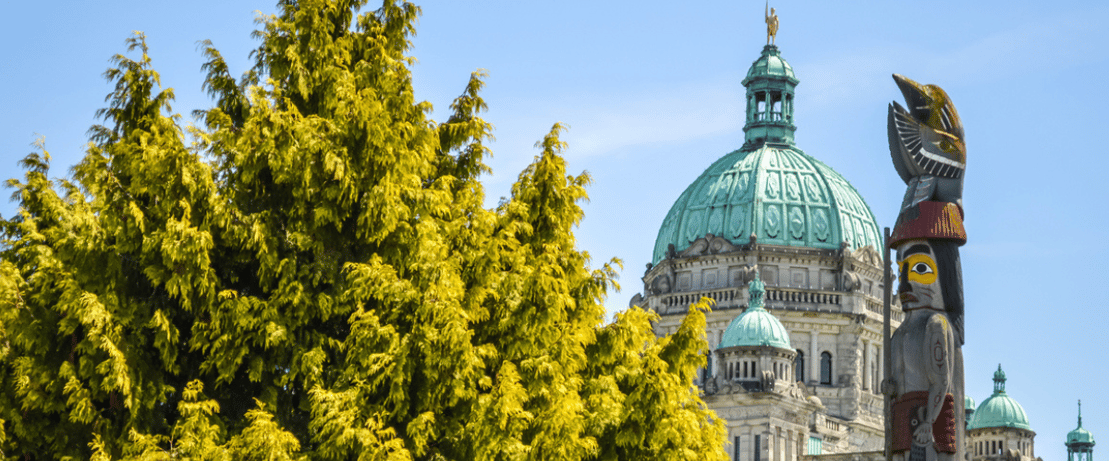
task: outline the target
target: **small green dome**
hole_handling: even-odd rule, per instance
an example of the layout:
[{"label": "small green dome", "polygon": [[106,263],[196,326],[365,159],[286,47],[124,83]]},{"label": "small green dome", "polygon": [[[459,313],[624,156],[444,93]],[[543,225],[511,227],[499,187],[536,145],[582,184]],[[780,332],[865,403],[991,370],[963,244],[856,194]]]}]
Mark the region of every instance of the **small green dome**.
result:
[{"label": "small green dome", "polygon": [[1067,439],[1066,446],[1079,445],[1095,446],[1095,442],[1092,433],[1082,427],[1081,412],[1081,405],[1079,400],[1078,427],[1067,434]]},{"label": "small green dome", "polygon": [[1000,365],[994,375],[995,386],[993,394],[982,403],[974,413],[972,420],[969,424],[968,429],[990,428],[997,427],[1010,427],[1031,430],[1026,413],[1020,404],[1006,394],[1005,387],[1005,375]]},{"label": "small green dome", "polygon": [[974,399],[969,396],[965,396],[964,403],[964,409],[973,412],[976,407],[976,403],[975,403]]},{"label": "small green dome", "polygon": [[794,85],[799,83],[791,66],[781,57],[779,49],[774,45],[766,45],[761,55],[757,60],[753,62],[746,77],[742,83],[746,86],[753,80],[761,78],[778,78],[790,81]]},{"label": "small green dome", "polygon": [[1085,444],[1094,445],[1095,443],[1094,438],[1090,432],[1082,427],[1078,427],[1067,434],[1067,444]]},{"label": "small green dome", "polygon": [[759,243],[836,250],[844,240],[855,249],[870,245],[881,249],[879,230],[874,215],[862,197],[845,178],[828,166],[793,146],[765,144],[751,151],[738,150],[724,156],[711,165],[679,196],[664,219],[656,240],[652,262],[656,264],[666,257],[669,244],[678,252],[689,247],[692,242],[710,233],[724,238],[735,244],[746,244],[752,234],[757,234]]},{"label": "small green dome", "polygon": [[770,346],[785,349],[792,349],[788,332],[778,319],[763,307],[764,284],[756,273],[755,278],[749,284],[750,301],[748,309],[733,320],[725,331],[721,340],[719,348],[742,346]]}]

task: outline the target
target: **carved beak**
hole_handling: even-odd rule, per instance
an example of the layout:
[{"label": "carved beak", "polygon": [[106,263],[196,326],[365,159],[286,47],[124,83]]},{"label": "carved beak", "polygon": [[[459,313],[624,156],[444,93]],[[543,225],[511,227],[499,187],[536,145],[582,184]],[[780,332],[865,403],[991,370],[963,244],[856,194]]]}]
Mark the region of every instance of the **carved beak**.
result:
[{"label": "carved beak", "polygon": [[918,121],[925,121],[928,115],[928,108],[932,102],[930,97],[924,86],[910,79],[899,74],[891,75],[897,84],[905,99],[908,110]]}]

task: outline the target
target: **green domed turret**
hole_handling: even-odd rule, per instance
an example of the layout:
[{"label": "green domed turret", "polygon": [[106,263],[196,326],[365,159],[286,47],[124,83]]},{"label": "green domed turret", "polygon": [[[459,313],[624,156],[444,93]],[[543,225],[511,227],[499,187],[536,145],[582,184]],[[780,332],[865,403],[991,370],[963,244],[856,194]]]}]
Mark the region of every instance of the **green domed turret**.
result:
[{"label": "green domed turret", "polygon": [[750,300],[748,309],[732,321],[722,336],[719,348],[742,346],[770,346],[785,349],[791,349],[788,332],[778,319],[763,307],[764,284],[756,271],[754,280],[750,281],[749,288]]},{"label": "green domed turret", "polygon": [[999,427],[1010,427],[1031,430],[1026,413],[1020,404],[1006,394],[1005,387],[1006,377],[999,363],[998,369],[994,374],[994,393],[981,404],[974,413],[973,420],[969,423],[968,428],[973,429]]},{"label": "green domed turret", "polygon": [[767,45],[763,50],[761,56],[752,64],[746,78],[741,82],[747,89],[747,117],[744,129],[746,136],[745,147],[758,145],[767,142],[792,144],[796,128],[793,116],[793,107],[795,87],[799,82],[790,66],[780,55],[778,48],[773,45]]},{"label": "green domed turret", "polygon": [[1081,410],[1081,405],[1079,400],[1078,424],[1077,428],[1071,431],[1067,435],[1067,440],[1066,444],[1068,447],[1079,444],[1087,444],[1091,446],[1095,445],[1094,437],[1090,432],[1082,427]]},{"label": "green domed turret", "polygon": [[1078,427],[1067,434],[1067,440],[1066,444],[1068,452],[1068,461],[1092,461],[1092,453],[1095,442],[1092,433],[1082,427],[1081,410],[1081,403],[1079,400],[1078,421]]},{"label": "green domed turret", "polygon": [[747,120],[744,128],[746,140],[743,147],[717,160],[680,195],[667,214],[657,236],[652,263],[657,264],[667,256],[671,244],[676,253],[688,248],[692,242],[710,233],[738,244],[747,243],[752,234],[757,235],[759,243],[836,250],[845,242],[854,249],[868,246],[881,247],[879,229],[873,214],[861,196],[846,179],[825,164],[808,155],[794,145],[793,92],[798,82],[791,67],[783,60],[775,46],[769,44],[752,66],[743,82],[747,89]]},{"label": "green domed turret", "polygon": [[1093,436],[1090,432],[1079,425],[1079,427],[1071,431],[1067,435],[1067,445],[1076,444],[1089,444],[1091,445],[1095,444]]}]

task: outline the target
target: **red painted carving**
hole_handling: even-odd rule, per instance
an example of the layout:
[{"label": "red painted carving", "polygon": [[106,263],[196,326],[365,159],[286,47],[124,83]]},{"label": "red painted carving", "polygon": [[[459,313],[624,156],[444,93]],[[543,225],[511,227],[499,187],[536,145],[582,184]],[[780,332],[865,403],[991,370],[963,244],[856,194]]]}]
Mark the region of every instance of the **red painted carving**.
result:
[{"label": "red painted carving", "polygon": [[[919,421],[915,416],[922,411],[927,412],[928,391],[915,391],[904,394],[895,399],[892,405],[893,421],[893,451],[898,452],[910,450],[912,444],[912,436],[915,428]],[[955,429],[954,399],[952,394],[946,394],[941,411],[932,426],[934,447],[937,452],[950,453],[955,453]]]}]

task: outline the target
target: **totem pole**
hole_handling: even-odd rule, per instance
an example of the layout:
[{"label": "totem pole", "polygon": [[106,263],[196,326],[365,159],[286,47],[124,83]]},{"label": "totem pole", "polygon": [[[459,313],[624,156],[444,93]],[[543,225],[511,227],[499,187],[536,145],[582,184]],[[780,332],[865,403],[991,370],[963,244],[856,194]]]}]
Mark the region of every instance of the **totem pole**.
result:
[{"label": "totem pole", "polygon": [[887,377],[882,390],[887,396],[887,457],[892,461],[963,461],[965,450],[963,365],[961,347],[963,343],[963,293],[959,248],[967,240],[963,225],[962,188],[966,157],[963,128],[953,105],[943,90],[934,85],[922,85],[895,73],[894,78],[906,100],[907,109],[896,102],[889,106],[888,127],[889,145],[895,168],[908,187],[892,235],[887,234],[887,253],[895,250],[898,275],[897,292],[905,317],[886,345]]}]

